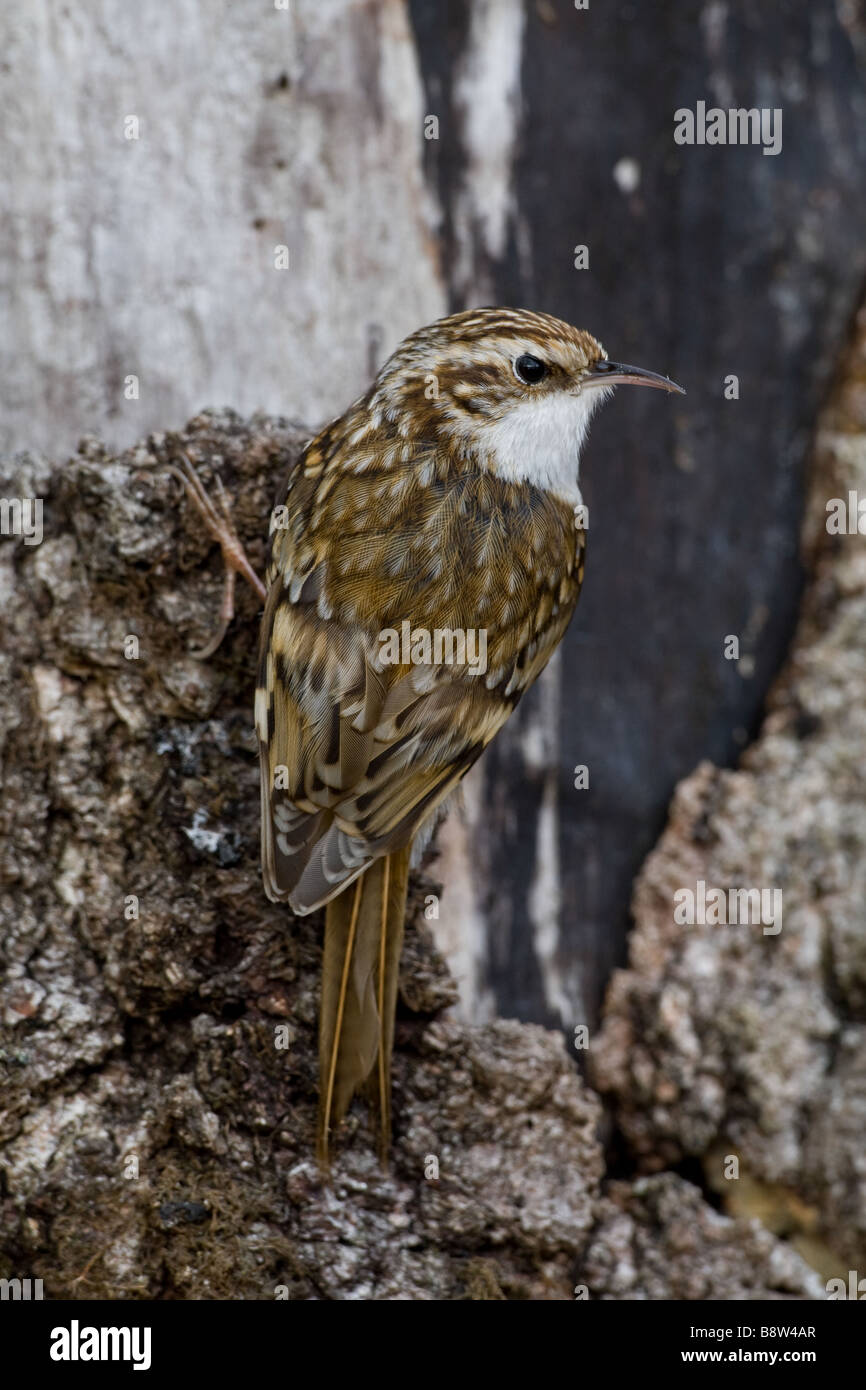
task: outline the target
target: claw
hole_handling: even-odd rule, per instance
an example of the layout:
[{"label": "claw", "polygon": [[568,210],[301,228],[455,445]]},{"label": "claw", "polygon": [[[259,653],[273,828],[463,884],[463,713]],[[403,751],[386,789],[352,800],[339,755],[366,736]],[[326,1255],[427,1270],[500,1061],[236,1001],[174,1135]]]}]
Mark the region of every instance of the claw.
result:
[{"label": "claw", "polygon": [[182,485],[188,498],[201,517],[208,532],[220,546],[225,567],[225,574],[219,625],[213,636],[204,647],[190,652],[194,659],[205,660],[214,654],[219,647],[234,616],[234,598],[236,574],[240,573],[251,585],[262,602],[266,597],[266,589],[250,563],[235,529],[229,500],[219,476],[214,477],[218,508],[203,486],[189,458],[183,451],[179,451],[181,466],[169,465],[169,470]]}]

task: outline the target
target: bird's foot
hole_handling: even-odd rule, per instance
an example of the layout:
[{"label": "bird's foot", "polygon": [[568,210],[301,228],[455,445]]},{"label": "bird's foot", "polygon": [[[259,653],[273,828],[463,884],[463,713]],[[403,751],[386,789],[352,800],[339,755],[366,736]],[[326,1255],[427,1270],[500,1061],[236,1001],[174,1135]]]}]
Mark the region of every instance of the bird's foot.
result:
[{"label": "bird's foot", "polygon": [[216,501],[208,494],[186,454],[179,452],[180,466],[169,465],[169,471],[181,482],[188,498],[199,514],[208,532],[220,546],[225,568],[223,595],[221,604],[219,625],[210,641],[202,648],[189,653],[197,660],[206,660],[217,651],[234,616],[234,599],[236,575],[241,573],[263,602],[266,597],[266,589],[250,563],[234,526],[230,503],[220,478],[215,475]]}]

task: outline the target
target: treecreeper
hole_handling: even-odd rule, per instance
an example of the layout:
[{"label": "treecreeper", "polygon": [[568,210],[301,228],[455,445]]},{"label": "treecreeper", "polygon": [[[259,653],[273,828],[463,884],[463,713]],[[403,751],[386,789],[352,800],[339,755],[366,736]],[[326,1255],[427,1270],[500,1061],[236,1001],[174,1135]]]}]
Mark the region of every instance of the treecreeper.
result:
[{"label": "treecreeper", "polygon": [[391,1127],[390,1066],[409,869],[448,798],[540,674],[563,637],[579,596],[584,573],[586,528],[578,475],[581,452],[593,412],[618,384],[682,391],[670,378],[610,360],[595,337],[547,314],[509,308],[481,308],[449,316],[408,336],[384,365],[367,391],[305,446],[289,480],[287,496],[272,512],[270,558],[264,586],[244,556],[221,484],[214,504],[185,458],[178,473],[225,558],[226,579],[219,631],[199,656],[214,651],[232,618],[235,573],[246,576],[264,602],[254,711],[260,749],[262,866],[265,893],[301,915],[325,908],[320,1024],[319,1159],[327,1166],[330,1137],[356,1092],[366,1092],[378,1112],[380,1151],[387,1157]]}]

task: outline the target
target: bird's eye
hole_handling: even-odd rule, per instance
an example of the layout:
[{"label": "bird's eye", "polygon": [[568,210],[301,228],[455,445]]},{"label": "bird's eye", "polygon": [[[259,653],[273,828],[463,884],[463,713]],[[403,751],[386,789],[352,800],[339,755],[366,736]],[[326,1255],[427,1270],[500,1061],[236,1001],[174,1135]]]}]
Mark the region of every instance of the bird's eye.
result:
[{"label": "bird's eye", "polygon": [[539,359],[529,354],[523,354],[516,359],[514,363],[515,374],[520,381],[526,384],[535,384],[544,378],[548,370],[547,365]]}]

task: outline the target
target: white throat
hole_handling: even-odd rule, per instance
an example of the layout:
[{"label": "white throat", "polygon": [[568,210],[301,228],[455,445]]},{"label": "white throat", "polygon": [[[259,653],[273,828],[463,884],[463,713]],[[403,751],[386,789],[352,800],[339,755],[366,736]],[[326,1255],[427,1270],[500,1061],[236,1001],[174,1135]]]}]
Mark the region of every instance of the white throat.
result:
[{"label": "white throat", "polygon": [[594,387],[574,395],[561,391],[527,400],[513,407],[500,419],[480,426],[481,443],[493,462],[497,475],[510,481],[524,481],[553,493],[572,506],[580,503],[579,474],[580,455],[592,415],[613,388]]}]

